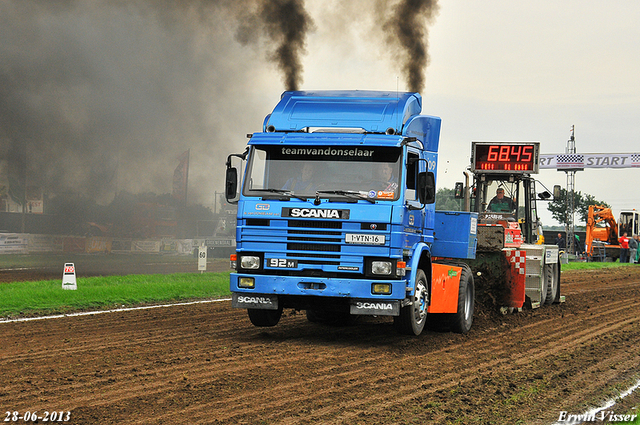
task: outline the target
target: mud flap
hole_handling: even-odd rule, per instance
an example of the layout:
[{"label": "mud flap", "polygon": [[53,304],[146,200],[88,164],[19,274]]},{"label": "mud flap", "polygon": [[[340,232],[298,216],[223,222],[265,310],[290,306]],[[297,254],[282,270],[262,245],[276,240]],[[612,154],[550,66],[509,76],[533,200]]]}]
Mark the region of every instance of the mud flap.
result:
[{"label": "mud flap", "polygon": [[232,307],[235,308],[257,309],[278,310],[278,295],[261,294],[232,293]]},{"label": "mud flap", "polygon": [[430,304],[428,309],[428,313],[456,313],[458,308],[458,301],[460,282],[462,267],[453,266],[453,265],[433,263],[432,266]]},{"label": "mud flap", "polygon": [[366,299],[353,299],[350,303],[350,314],[355,315],[364,315],[387,316],[398,316],[400,313],[400,301],[389,301]]}]

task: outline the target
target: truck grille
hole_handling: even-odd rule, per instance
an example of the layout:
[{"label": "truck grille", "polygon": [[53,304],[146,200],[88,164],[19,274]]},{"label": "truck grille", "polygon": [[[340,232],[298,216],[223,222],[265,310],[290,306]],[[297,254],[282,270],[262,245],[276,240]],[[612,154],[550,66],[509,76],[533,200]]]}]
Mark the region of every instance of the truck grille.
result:
[{"label": "truck grille", "polygon": [[[321,221],[307,220],[298,221],[294,220],[288,220],[287,245],[288,257],[297,257],[301,263],[314,264],[322,263],[322,261],[312,260],[309,258],[320,258],[325,257],[340,259],[340,255],[313,254],[312,252],[332,252],[339,253],[341,250],[341,245],[342,231],[325,231],[324,229],[342,229],[342,222]],[[301,227],[310,230],[300,230]],[[295,251],[309,251],[302,253]],[[315,230],[311,229],[318,229],[321,231]]]},{"label": "truck grille", "polygon": [[[316,266],[323,265],[362,267],[363,263],[362,254],[358,253],[363,247],[344,245],[345,233],[353,233],[369,232],[373,229],[385,232],[386,225],[372,227],[370,223],[348,222],[333,220],[306,220],[248,219],[244,227],[242,236],[244,248],[250,251],[255,250],[265,252],[265,258],[283,258],[296,259],[302,265]],[[379,251],[372,256],[388,256],[388,251]],[[378,250],[389,249],[382,246]]]},{"label": "truck grille", "polygon": [[341,252],[341,245],[312,244],[292,243],[287,243],[287,250],[292,251],[312,251],[335,252]]}]

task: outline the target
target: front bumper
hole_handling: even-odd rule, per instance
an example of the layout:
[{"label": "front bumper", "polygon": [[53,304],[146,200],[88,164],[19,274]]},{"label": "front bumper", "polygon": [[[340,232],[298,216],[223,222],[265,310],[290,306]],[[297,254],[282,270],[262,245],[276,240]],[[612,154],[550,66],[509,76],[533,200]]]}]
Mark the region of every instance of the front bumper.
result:
[{"label": "front bumper", "polygon": [[[403,279],[399,280],[383,279],[355,279],[314,277],[262,275],[239,273],[231,273],[230,280],[230,289],[232,293],[289,295],[294,296],[311,296],[390,300],[403,300],[406,296],[407,281]],[[255,279],[255,287],[251,289],[238,287],[238,282],[240,277],[251,277]],[[386,294],[373,294],[373,284],[390,284],[392,290]]]}]

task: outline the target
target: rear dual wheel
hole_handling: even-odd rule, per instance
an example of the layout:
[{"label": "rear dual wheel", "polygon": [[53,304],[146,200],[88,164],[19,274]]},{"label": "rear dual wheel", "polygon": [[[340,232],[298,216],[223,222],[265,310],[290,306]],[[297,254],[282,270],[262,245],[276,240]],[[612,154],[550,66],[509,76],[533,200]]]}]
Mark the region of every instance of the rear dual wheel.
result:
[{"label": "rear dual wheel", "polygon": [[467,265],[463,265],[460,280],[458,303],[458,308],[456,313],[451,313],[449,319],[449,326],[451,331],[457,333],[466,334],[471,328],[473,321],[473,316],[475,308],[475,286],[471,270]]}]

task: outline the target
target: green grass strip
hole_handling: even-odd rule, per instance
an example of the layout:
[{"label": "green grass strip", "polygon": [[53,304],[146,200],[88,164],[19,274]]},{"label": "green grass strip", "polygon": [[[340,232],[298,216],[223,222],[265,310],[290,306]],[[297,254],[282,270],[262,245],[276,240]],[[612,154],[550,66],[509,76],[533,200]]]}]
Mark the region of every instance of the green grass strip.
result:
[{"label": "green grass strip", "polygon": [[636,264],[613,262],[570,262],[567,264],[561,264],[561,270],[593,270],[610,268],[623,267],[636,267],[640,268],[640,264]]},{"label": "green grass strip", "polygon": [[62,280],[19,282],[0,284],[0,317],[13,316],[24,316],[63,313],[93,309],[100,309],[153,303],[183,301],[195,299],[229,297],[229,272],[224,273],[188,273],[97,277],[77,278],[77,290],[62,290]]}]

